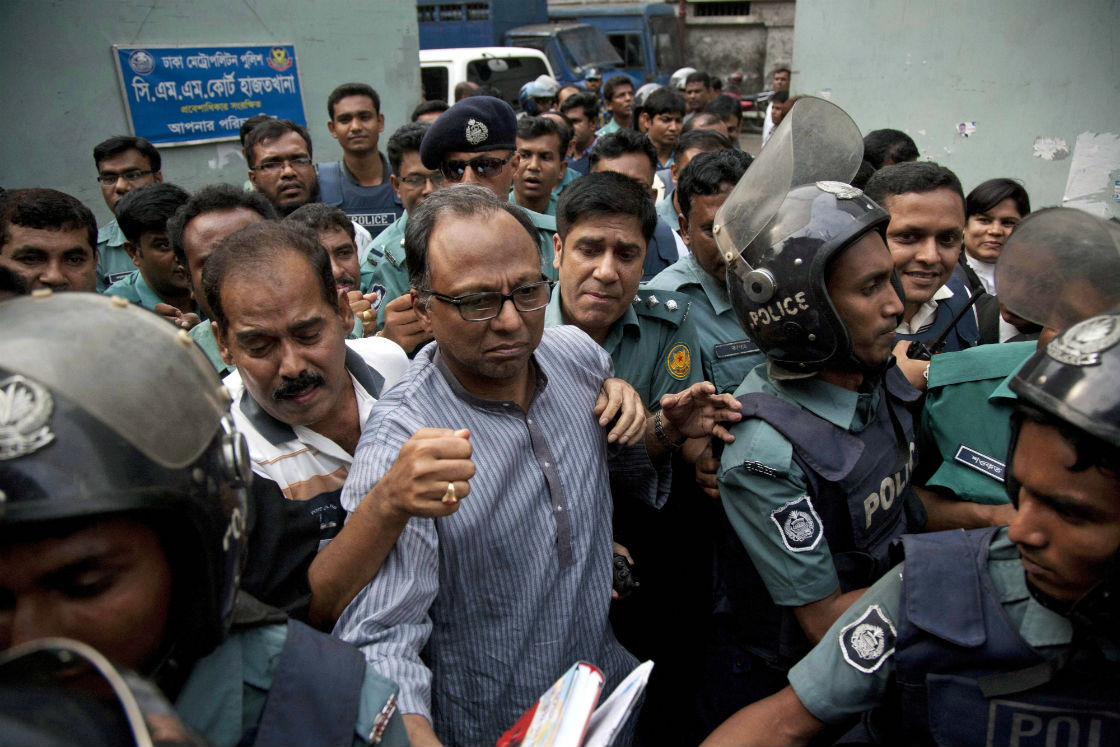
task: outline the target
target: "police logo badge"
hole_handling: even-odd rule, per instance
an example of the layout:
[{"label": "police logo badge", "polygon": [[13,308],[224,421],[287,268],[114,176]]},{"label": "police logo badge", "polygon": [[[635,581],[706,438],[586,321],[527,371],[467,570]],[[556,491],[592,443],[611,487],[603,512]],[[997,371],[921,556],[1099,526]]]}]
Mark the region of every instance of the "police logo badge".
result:
[{"label": "police logo badge", "polygon": [[488,137],[489,132],[487,126],[483,123],[471,117],[467,122],[465,128],[465,138],[468,143],[472,145],[478,145],[484,142]]},{"label": "police logo badge", "polygon": [[128,62],[130,67],[135,74],[142,75],[146,75],[150,73],[154,70],[155,64],[154,56],[146,50],[136,50],[131,52],[128,58]]},{"label": "police logo badge", "polygon": [[799,499],[785,504],[772,512],[770,517],[777,527],[784,545],[790,552],[805,552],[816,548],[823,535],[823,525],[808,496],[804,495]]},{"label": "police logo badge", "polygon": [[878,604],[870,606],[859,619],[843,627],[838,635],[843,657],[852,667],[866,674],[870,674],[878,670],[886,659],[893,654],[897,632],[893,624],[883,613]]},{"label": "police logo badge", "polygon": [[385,299],[385,294],[387,293],[387,289],[384,285],[376,284],[371,286],[367,294],[365,295],[375,295],[375,298],[371,300],[371,310],[376,311],[378,310]]},{"label": "police logo badge", "polygon": [[289,56],[286,48],[282,47],[273,47],[270,51],[266,61],[269,66],[277,71],[282,72],[288,69],[293,63],[293,58]]},{"label": "police logo badge", "polygon": [[1113,316],[1086,319],[1073,326],[1062,335],[1049,343],[1046,350],[1048,356],[1064,364],[1078,366],[1095,365],[1099,363],[1100,353],[1114,346],[1120,339],[1120,318]]},{"label": "police logo badge", "polygon": [[816,184],[817,188],[823,191],[834,195],[840,199],[853,199],[864,194],[860,189],[843,182],[835,181],[818,181]]},{"label": "police logo badge", "polygon": [[34,452],[53,441],[55,437],[48,424],[53,410],[53,400],[45,387],[20,375],[13,375],[0,382],[0,460],[9,460],[25,456]]},{"label": "police logo badge", "polygon": [[677,344],[670,351],[667,358],[667,368],[671,376],[679,380],[684,380],[689,374],[691,370],[691,358],[689,348],[684,344]]}]

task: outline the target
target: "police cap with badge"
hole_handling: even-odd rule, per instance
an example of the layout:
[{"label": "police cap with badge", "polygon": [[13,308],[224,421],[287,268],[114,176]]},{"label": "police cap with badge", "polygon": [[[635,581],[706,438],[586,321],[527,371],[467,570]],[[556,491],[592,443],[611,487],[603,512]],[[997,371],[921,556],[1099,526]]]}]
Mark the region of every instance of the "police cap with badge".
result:
[{"label": "police cap with badge", "polygon": [[421,143],[420,154],[423,165],[430,169],[438,169],[445,154],[455,152],[472,152],[513,149],[516,143],[517,116],[510,105],[501,99],[489,96],[472,96],[458,102],[440,116],[427,131]]}]

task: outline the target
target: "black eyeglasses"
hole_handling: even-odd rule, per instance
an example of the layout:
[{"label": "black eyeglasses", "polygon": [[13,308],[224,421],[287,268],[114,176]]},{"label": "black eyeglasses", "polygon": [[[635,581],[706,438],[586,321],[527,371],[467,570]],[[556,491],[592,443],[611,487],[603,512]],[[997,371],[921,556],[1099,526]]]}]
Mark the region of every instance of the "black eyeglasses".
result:
[{"label": "black eyeglasses", "polygon": [[520,312],[531,312],[545,307],[549,302],[554,281],[545,280],[517,287],[507,295],[497,291],[473,293],[455,297],[444,295],[431,290],[426,291],[440,301],[457,306],[462,319],[468,321],[487,321],[498,316],[507,300],[512,301],[515,308]]},{"label": "black eyeglasses", "polygon": [[414,189],[419,189],[424,187],[426,182],[430,181],[434,187],[438,187],[444,183],[445,179],[444,175],[439,170],[426,175],[414,174],[401,178],[401,182]]},{"label": "black eyeglasses", "polygon": [[468,161],[454,160],[446,160],[441,163],[440,170],[447,181],[460,182],[464,177],[468,165],[479,178],[488,178],[500,172],[503,166],[511,160],[513,153],[502,159],[490,156],[484,156],[473,158]]},{"label": "black eyeglasses", "polygon": [[100,184],[104,186],[112,186],[121,178],[130,183],[134,183],[146,176],[156,172],[153,170],[129,170],[119,174],[108,172],[102,173],[98,175],[97,179]]},{"label": "black eyeglasses", "polygon": [[250,167],[252,171],[266,173],[278,173],[283,170],[285,163],[294,168],[299,167],[306,167],[312,165],[311,157],[304,155],[287,158],[281,158],[265,161],[254,167]]}]

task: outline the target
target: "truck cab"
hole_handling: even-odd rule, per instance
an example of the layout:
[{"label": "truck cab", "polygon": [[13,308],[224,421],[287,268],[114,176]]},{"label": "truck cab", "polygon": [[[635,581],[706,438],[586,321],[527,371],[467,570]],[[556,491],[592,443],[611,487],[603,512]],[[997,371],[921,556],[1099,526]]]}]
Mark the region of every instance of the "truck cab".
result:
[{"label": "truck cab", "polygon": [[[593,67],[601,70],[604,79],[621,72],[622,60],[600,30],[586,23],[570,22],[525,25],[511,29],[505,35],[506,44],[536,49],[545,54],[553,70],[553,76],[561,85],[581,83],[588,69]],[[636,81],[635,90],[640,85]]]},{"label": "truck cab", "polygon": [[642,83],[651,82],[667,85],[673,71],[682,66],[680,28],[674,5],[663,2],[652,2],[621,5],[582,5],[549,9],[549,19],[556,22],[578,22],[594,26],[604,34],[622,61],[619,67],[635,81],[635,91]]}]

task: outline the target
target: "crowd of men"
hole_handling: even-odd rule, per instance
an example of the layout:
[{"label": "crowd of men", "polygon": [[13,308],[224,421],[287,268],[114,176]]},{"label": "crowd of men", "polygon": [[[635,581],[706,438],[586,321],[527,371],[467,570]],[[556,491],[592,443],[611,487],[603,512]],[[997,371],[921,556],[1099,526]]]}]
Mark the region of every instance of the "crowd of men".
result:
[{"label": "crowd of men", "polygon": [[[1120,739],[1120,406],[1120,227],[1069,207],[1035,210],[1015,179],[991,178],[970,191],[896,129],[868,133],[859,171],[800,185],[769,182],[738,142],[743,109],[703,71],[636,91],[629,78],[591,72],[582,88],[532,82],[521,117],[502,99],[466,89],[456,103],[425,102],[386,139],[380,96],[365,83],[340,84],[327,98],[328,128],[343,157],[317,163],[306,127],[260,114],[241,128],[247,184],[178,185],[166,182],[159,151],[141,137],[113,136],[93,148],[94,168],[113,219],[99,228],[89,207],[55,188],[7,189],[0,205],[0,649],[55,636],[76,638],[153,681],[186,726],[209,744],[494,744],[576,660],[595,664],[609,693],[644,658],[656,662],[641,708],[615,737],[617,744],[935,743],[940,744],[1110,744]],[[789,94],[790,70],[775,70],[766,130],[821,110]]]}]

